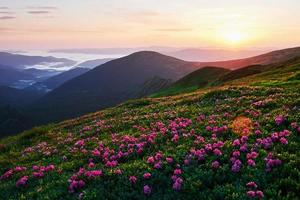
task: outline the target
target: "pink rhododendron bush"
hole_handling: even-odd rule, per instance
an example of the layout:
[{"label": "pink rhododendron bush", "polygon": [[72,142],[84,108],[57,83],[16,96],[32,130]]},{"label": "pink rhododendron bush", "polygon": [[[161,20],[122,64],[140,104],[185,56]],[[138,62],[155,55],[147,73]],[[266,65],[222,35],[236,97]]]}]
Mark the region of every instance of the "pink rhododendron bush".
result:
[{"label": "pink rhododendron bush", "polygon": [[119,106],[62,123],[34,129],[17,136],[1,140],[0,165],[0,199],[298,199],[300,188],[300,150],[299,146],[300,136],[300,96],[298,88],[236,87],[209,92],[205,94],[195,93],[189,95],[155,99],[143,99],[129,102]]}]

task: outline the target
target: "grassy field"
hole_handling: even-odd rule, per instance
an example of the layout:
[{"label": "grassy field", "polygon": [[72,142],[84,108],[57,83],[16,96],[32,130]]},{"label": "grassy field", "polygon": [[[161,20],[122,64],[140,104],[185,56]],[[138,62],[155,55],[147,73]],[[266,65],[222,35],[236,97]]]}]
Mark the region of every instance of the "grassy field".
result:
[{"label": "grassy field", "polygon": [[299,149],[300,135],[300,105],[299,62],[295,62],[279,65],[265,72],[242,77],[192,92],[170,97],[150,98],[129,101],[116,107],[108,109],[56,124],[35,128],[13,137],[6,138],[0,141],[0,199],[254,199],[298,199],[300,188],[300,153]]}]

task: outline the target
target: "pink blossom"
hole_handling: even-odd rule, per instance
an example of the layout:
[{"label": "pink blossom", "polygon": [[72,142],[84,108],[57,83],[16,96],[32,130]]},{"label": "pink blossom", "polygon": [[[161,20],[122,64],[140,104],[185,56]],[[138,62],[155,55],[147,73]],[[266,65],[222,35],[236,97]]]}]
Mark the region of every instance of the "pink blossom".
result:
[{"label": "pink blossom", "polygon": [[172,187],[173,189],[177,191],[180,190],[181,190],[183,180],[181,178],[177,178]]},{"label": "pink blossom", "polygon": [[92,178],[101,177],[103,174],[102,170],[91,170],[93,171],[89,171],[85,172],[85,176],[89,177],[87,178]]},{"label": "pink blossom", "polygon": [[161,167],[161,163],[159,162],[155,164],[154,167],[156,169],[160,169]]},{"label": "pink blossom", "polygon": [[222,152],[218,149],[214,149],[213,151],[214,155],[219,156],[223,155],[222,154]]},{"label": "pink blossom", "polygon": [[167,157],[166,160],[168,163],[172,163],[173,162],[173,158],[171,157]]},{"label": "pink blossom", "polygon": [[256,192],[256,196],[259,198],[263,198],[264,196],[263,192],[259,190],[257,191]]},{"label": "pink blossom", "polygon": [[255,130],[255,135],[261,135],[263,133],[259,130]]},{"label": "pink blossom", "polygon": [[118,169],[114,171],[115,174],[120,175],[122,174],[122,170],[120,169]]},{"label": "pink blossom", "polygon": [[135,184],[137,180],[138,179],[134,176],[130,176],[129,179],[129,181],[133,184]]},{"label": "pink blossom", "polygon": [[218,161],[213,161],[215,162],[212,162],[211,166],[214,170],[215,169],[219,168],[219,164],[220,165]]},{"label": "pink blossom", "polygon": [[146,173],[142,176],[146,179],[148,179],[152,176],[151,175],[150,173]]},{"label": "pink blossom", "polygon": [[284,137],[280,138],[280,140],[281,144],[285,144],[284,145],[288,144],[288,140],[285,138]]},{"label": "pink blossom", "polygon": [[275,122],[277,125],[281,125],[285,120],[285,117],[283,115],[279,115],[275,117]]},{"label": "pink blossom", "polygon": [[245,185],[248,187],[257,188],[257,184],[254,182],[249,182]]},{"label": "pink blossom", "polygon": [[151,194],[151,190],[150,186],[146,185],[145,185],[143,189],[145,195],[150,195]]},{"label": "pink blossom", "polygon": [[26,184],[28,180],[28,176],[24,176],[20,178],[16,183],[16,187],[20,187],[26,185]]},{"label": "pink blossom", "polygon": [[240,144],[240,143],[239,139],[235,139],[232,144],[234,146],[239,146]]},{"label": "pink blossom", "polygon": [[181,169],[175,169],[173,173],[174,175],[178,175],[182,174],[182,173]]},{"label": "pink blossom", "polygon": [[92,155],[96,157],[99,157],[101,154],[99,150],[97,149],[95,149],[92,151]]},{"label": "pink blossom", "polygon": [[241,156],[240,155],[240,151],[234,151],[232,154],[232,156],[237,157]]},{"label": "pink blossom", "polygon": [[94,168],[95,166],[96,165],[92,162],[89,162],[88,167],[90,168]]},{"label": "pink blossom", "polygon": [[247,194],[248,197],[254,198],[256,194],[255,191],[248,191]]},{"label": "pink blossom", "polygon": [[11,169],[7,171],[0,177],[0,180],[4,180],[12,176],[13,174],[13,170]]},{"label": "pink blossom", "polygon": [[85,143],[84,140],[78,140],[75,144],[75,146],[81,147],[84,146]]},{"label": "pink blossom", "polygon": [[36,178],[42,178],[44,175],[45,174],[41,171],[37,172],[33,172],[33,176]]},{"label": "pink blossom", "polygon": [[248,165],[251,166],[255,166],[255,161],[251,159],[248,159],[247,162]]},{"label": "pink blossom", "polygon": [[71,193],[76,192],[74,191],[82,188],[85,186],[85,182],[82,180],[76,181],[78,180],[72,180],[70,181],[69,190]]},{"label": "pink blossom", "polygon": [[14,170],[17,172],[25,171],[27,168],[26,167],[18,166],[17,167],[16,166]]},{"label": "pink blossom", "polygon": [[155,160],[153,156],[149,156],[151,157],[148,157],[147,162],[149,164],[151,164],[155,162]]}]

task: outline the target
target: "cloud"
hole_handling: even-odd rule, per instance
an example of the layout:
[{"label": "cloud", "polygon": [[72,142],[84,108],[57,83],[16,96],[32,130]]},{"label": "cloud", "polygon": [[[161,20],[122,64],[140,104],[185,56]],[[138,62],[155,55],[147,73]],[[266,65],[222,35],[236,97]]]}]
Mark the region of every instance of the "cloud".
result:
[{"label": "cloud", "polygon": [[2,10],[9,9],[9,8],[4,6],[0,6],[1,11]]},{"label": "cloud", "polygon": [[154,29],[154,31],[165,32],[182,32],[191,31],[194,29],[188,28],[161,28],[157,29]]},{"label": "cloud", "polygon": [[0,11],[0,14],[14,14],[14,12],[4,11]]},{"label": "cloud", "polygon": [[37,7],[28,7],[28,9],[32,9],[43,10],[57,10],[60,8],[53,6],[41,6]]},{"label": "cloud", "polygon": [[17,17],[11,16],[0,16],[0,20],[6,20],[15,19]]},{"label": "cloud", "polygon": [[42,10],[37,10],[35,11],[28,11],[29,14],[50,14],[51,12],[50,11]]}]

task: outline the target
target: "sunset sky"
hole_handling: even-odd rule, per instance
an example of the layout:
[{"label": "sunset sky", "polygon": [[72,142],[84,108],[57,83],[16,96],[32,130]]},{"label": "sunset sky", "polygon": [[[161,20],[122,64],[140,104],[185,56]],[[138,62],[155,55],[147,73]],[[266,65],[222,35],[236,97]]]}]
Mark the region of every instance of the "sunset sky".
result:
[{"label": "sunset sky", "polygon": [[253,0],[249,1],[239,0],[131,0],[53,0],[49,1],[39,0],[0,0],[0,43],[2,49],[40,49],[63,48],[120,47],[156,46],[197,47],[238,48],[272,47],[276,48],[298,46],[300,42],[300,0]]}]

